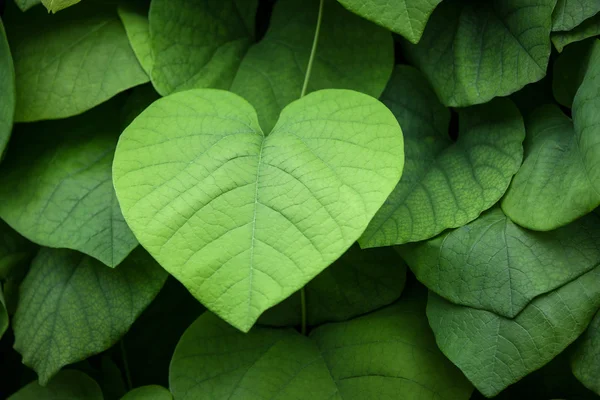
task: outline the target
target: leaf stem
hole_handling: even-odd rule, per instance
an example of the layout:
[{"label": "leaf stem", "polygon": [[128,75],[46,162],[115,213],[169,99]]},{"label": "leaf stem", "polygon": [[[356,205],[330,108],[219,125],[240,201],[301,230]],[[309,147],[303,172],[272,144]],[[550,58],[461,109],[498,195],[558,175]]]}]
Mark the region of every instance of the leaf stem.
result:
[{"label": "leaf stem", "polygon": [[123,339],[121,339],[120,342],[120,348],[123,365],[125,373],[127,388],[128,386],[128,391],[131,391],[133,387],[132,382],[131,375],[128,363],[126,351]]},{"label": "leaf stem", "polygon": [[319,36],[322,19],[324,4],[324,0],[320,0],[319,10],[318,14],[316,27],[312,46],[304,81],[300,97],[301,99],[306,93],[312,69],[318,43]]},{"label": "leaf stem", "polygon": [[301,301],[302,320],[301,325],[301,334],[305,336],[307,335],[307,317],[306,298],[305,289],[303,286],[300,291]]}]

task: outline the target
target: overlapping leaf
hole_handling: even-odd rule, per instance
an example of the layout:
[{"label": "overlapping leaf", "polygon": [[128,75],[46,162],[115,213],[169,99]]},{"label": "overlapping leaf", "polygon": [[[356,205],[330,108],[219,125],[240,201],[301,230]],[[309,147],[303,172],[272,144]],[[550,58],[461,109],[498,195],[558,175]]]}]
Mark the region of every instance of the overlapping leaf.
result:
[{"label": "overlapping leaf", "polygon": [[236,331],[212,314],[208,313],[200,317],[184,334],[174,354],[170,371],[171,391],[177,399],[205,398],[210,399],[315,399],[375,400],[384,399],[468,399],[473,388],[462,375],[437,349],[423,313],[423,302],[413,298],[404,300],[395,305],[352,321],[326,325],[317,329],[307,338],[293,331],[255,327],[246,335]]},{"label": "overlapping leaf", "polygon": [[110,269],[90,257],[70,250],[58,249],[42,249],[32,263],[31,269],[21,286],[19,304],[14,317],[15,349],[22,354],[24,364],[34,369],[38,374],[40,383],[44,385],[64,366],[105,350],[115,344],[160,290],[167,276],[164,270],[142,249],[138,248],[128,257],[118,269]]},{"label": "overlapping leaf", "polygon": [[36,247],[30,242],[16,232],[2,220],[0,220],[0,280],[3,280],[10,276],[14,268],[18,267],[32,257]]},{"label": "overlapping leaf", "polygon": [[0,103],[0,160],[1,160],[11,132],[15,111],[16,100],[15,83],[15,75],[11,53],[2,21],[0,19],[0,93],[2,93],[2,100]]},{"label": "overlapping leaf", "polygon": [[54,379],[45,386],[41,386],[38,382],[32,382],[10,397],[9,400],[79,400],[83,399],[90,400],[103,400],[102,391],[96,382],[84,373],[74,370],[65,370],[56,375]]},{"label": "overlapping leaf", "polygon": [[438,345],[444,354],[461,369],[478,390],[488,397],[492,397],[510,385],[546,364],[561,352],[583,332],[600,306],[600,266],[556,290],[536,298],[514,319],[505,318],[490,312],[453,304],[430,292],[427,310],[427,314]]},{"label": "overlapping leaf", "polygon": [[113,5],[87,1],[75,7],[50,16],[44,8],[38,8],[26,13],[13,13],[8,20],[7,30],[14,59],[17,91],[15,120],[21,122],[63,118],[79,114],[90,109],[129,88],[148,81],[148,77],[140,66],[129,44],[126,33]]},{"label": "overlapping leaf", "polygon": [[558,56],[554,64],[554,69],[552,77],[552,88],[554,97],[558,103],[566,107],[571,108],[576,93],[585,76],[589,63],[591,52],[594,47],[595,40],[588,40],[568,46],[562,54]]},{"label": "overlapping leaf", "polygon": [[262,312],[291,295],[344,253],[354,242],[400,178],[403,165],[403,142],[400,127],[389,110],[370,96],[346,90],[325,90],[310,94],[286,107],[273,131],[267,137],[260,129],[255,110],[243,99],[229,92],[206,89],[178,93],[155,102],[134,121],[121,136],[113,167],[115,188],[126,220],[144,247],[206,306],[239,329],[247,331]]},{"label": "overlapping leaf", "polygon": [[[276,3],[268,31],[261,42],[251,47],[243,61],[232,85],[231,90],[248,100],[257,110],[261,127],[267,132],[273,128],[283,108],[300,96],[313,41],[319,8],[319,0],[281,0]],[[382,93],[393,69],[394,57],[393,41],[389,32],[347,11],[334,0],[325,0],[318,44],[307,92],[331,88],[356,90],[378,98]]]},{"label": "overlapping leaf", "polygon": [[120,131],[118,116],[120,102],[111,102],[77,117],[58,121],[49,121],[20,126],[15,136],[14,145],[0,169],[0,216],[17,231],[30,240],[44,246],[74,249],[85,253],[112,267],[117,266],[137,245],[137,241],[124,220],[114,193],[111,170],[114,153]]},{"label": "overlapping leaf", "polygon": [[406,142],[406,168],[400,181],[390,196],[372,220],[359,241],[361,247],[389,246],[431,238],[445,229],[459,227],[473,220],[483,211],[491,207],[502,197],[512,178],[520,166],[523,152],[521,143],[525,135],[522,118],[514,105],[507,99],[498,99],[488,104],[470,108],[459,111],[459,136],[457,142],[453,142],[448,134],[450,116],[448,110],[443,107],[421,74],[409,66],[398,66],[382,98],[383,102],[392,110],[402,127]]},{"label": "overlapping leaf", "polygon": [[153,57],[153,65],[151,73],[152,81],[157,91],[162,95],[193,88],[229,88],[242,58],[254,40],[254,24],[258,0],[215,0],[199,1],[177,0],[152,0],[149,15],[150,45]]},{"label": "overlapping leaf", "polygon": [[[393,249],[389,248],[362,250],[357,245],[353,245],[348,251],[311,281],[305,287],[307,322],[311,327],[327,322],[344,321],[390,304],[398,299],[404,287],[406,279],[406,267],[404,263]],[[266,311],[257,322],[261,324],[279,326],[292,326],[301,324],[301,303],[300,294],[296,293],[281,303]]]},{"label": "overlapping leaf", "polygon": [[153,58],[150,40],[150,32],[148,16],[148,6],[141,1],[129,2],[119,5],[118,12],[120,18],[124,26],[132,48],[144,71],[151,77],[153,62]]},{"label": "overlapping leaf", "polygon": [[552,34],[552,41],[557,50],[560,52],[564,49],[564,47],[572,43],[584,40],[591,37],[596,36],[600,34],[600,14],[599,14],[582,23],[582,24],[570,31],[566,32],[556,32]]},{"label": "overlapping leaf", "polygon": [[418,279],[430,289],[453,303],[490,311],[509,318],[515,317],[534,298],[564,285],[600,264],[600,216],[593,213],[562,228],[549,232],[535,232],[524,229],[515,224],[496,207],[474,221],[460,228],[443,234],[429,241],[399,247],[400,251]]},{"label": "overlapping leaf", "polygon": [[552,31],[569,31],[581,24],[588,19],[600,12],[600,2],[585,0],[558,0],[552,16]]},{"label": "overlapping leaf", "polygon": [[572,111],[573,122],[555,106],[543,106],[527,118],[526,156],[523,165],[515,177],[502,203],[503,210],[512,220],[522,226],[536,230],[550,230],[565,225],[600,206],[600,115],[597,111],[600,107],[600,42],[596,41],[585,77],[574,98]]},{"label": "overlapping leaf", "polygon": [[571,364],[574,375],[588,388],[600,395],[600,312],[598,312],[590,324],[587,330],[578,343],[572,356],[572,360]]},{"label": "overlapping leaf", "polygon": [[443,103],[448,106],[465,106],[484,103],[497,96],[505,96],[517,91],[527,84],[537,81],[545,75],[551,49],[550,39],[551,19],[556,0],[491,0],[487,1],[447,0],[441,3],[433,13],[420,42],[416,45],[405,44],[408,56],[425,74]]}]

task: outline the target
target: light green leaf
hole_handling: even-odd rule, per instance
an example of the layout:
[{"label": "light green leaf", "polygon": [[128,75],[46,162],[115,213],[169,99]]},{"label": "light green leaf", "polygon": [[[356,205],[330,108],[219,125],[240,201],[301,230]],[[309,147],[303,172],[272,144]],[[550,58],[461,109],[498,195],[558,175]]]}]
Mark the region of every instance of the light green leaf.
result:
[{"label": "light green leaf", "polygon": [[560,52],[568,45],[575,42],[584,40],[591,37],[596,36],[600,34],[600,14],[599,14],[582,23],[582,24],[570,31],[566,32],[557,32],[552,34],[552,41],[557,50]]},{"label": "light green leaf", "polygon": [[430,292],[427,310],[429,322],[434,332],[438,346],[453,363],[458,366],[481,393],[488,397],[493,397],[505,388],[546,364],[562,351],[584,331],[600,305],[600,266],[556,290],[536,298],[514,319],[504,318],[488,311],[480,310],[453,304]]},{"label": "light green leaf", "polygon": [[112,162],[120,131],[119,119],[114,117],[120,111],[114,101],[96,108],[80,116],[63,120],[20,125],[16,132],[12,149],[0,167],[0,216],[13,228],[30,240],[44,246],[77,250],[87,254],[112,267],[117,266],[138,244],[122,216],[112,183]]},{"label": "light green leaf", "polygon": [[15,81],[15,75],[11,53],[6,36],[4,25],[0,19],[0,93],[2,93],[2,100],[0,103],[0,161],[2,158],[3,154],[11,133],[13,122],[16,102]]},{"label": "light green leaf", "polygon": [[[347,320],[385,306],[397,300],[404,288],[406,277],[406,265],[394,250],[389,248],[362,250],[355,244],[342,256],[305,286],[307,318],[308,325],[313,326],[328,322]],[[284,301],[264,313],[258,321],[260,324],[278,326],[292,326],[301,324],[301,301],[299,293],[295,293]]]},{"label": "light green leaf", "polygon": [[552,28],[553,31],[569,31],[576,27],[586,20],[600,12],[600,2],[596,1],[582,0],[558,0],[552,16],[553,25]]},{"label": "light green leaf", "polygon": [[148,81],[148,77],[140,66],[132,50],[123,27],[116,12],[110,6],[91,1],[87,1],[76,7],[70,8],[55,15],[50,15],[41,7],[26,13],[15,13],[7,20],[7,30],[15,65],[17,93],[16,121],[23,122],[64,118],[79,114],[90,109],[127,89]]},{"label": "light green leaf", "polygon": [[381,100],[392,110],[402,127],[406,142],[406,167],[401,180],[369,225],[359,240],[361,247],[389,246],[431,238],[445,229],[459,227],[475,219],[480,213],[494,205],[503,195],[513,175],[517,172],[522,160],[522,144],[525,134],[522,118],[514,105],[508,99],[498,99],[488,104],[459,110],[459,133],[457,143],[451,140],[448,133],[450,118],[448,110],[443,107],[421,74],[412,67],[398,66]]},{"label": "light green leaf", "polygon": [[148,9],[147,4],[137,1],[120,4],[118,8],[118,13],[126,31],[132,48],[142,67],[149,76],[151,76],[153,61],[152,49],[150,42],[150,32],[148,16]]},{"label": "light green leaf", "polygon": [[154,60],[151,77],[156,90],[164,96],[174,92],[197,88],[211,88],[228,89],[244,55],[254,40],[254,23],[258,0],[212,0],[200,1],[178,0],[152,0],[149,15],[150,44]]},{"label": "light green leaf", "polygon": [[40,384],[44,385],[64,366],[104,351],[116,343],[161,289],[167,275],[163,269],[141,248],[136,249],[116,270],[108,268],[92,258],[70,250],[43,248],[33,261],[31,268],[20,289],[20,299],[13,321],[15,336],[14,348],[23,356],[23,363],[38,372]]},{"label": "light green leaf", "polygon": [[573,122],[561,112],[557,106],[548,105],[542,107],[528,117],[526,123],[527,127],[526,156],[523,165],[515,177],[502,203],[503,210],[513,221],[527,228],[537,230],[551,230],[567,224],[588,213],[600,205],[600,115],[597,111],[600,107],[600,42],[595,43],[590,60],[590,66],[573,102]]},{"label": "light green leaf", "polygon": [[2,289],[2,285],[0,283],[0,340],[6,331],[9,325],[9,318]]},{"label": "light green leaf", "polygon": [[588,327],[585,333],[576,345],[575,350],[572,356],[571,365],[573,373],[586,387],[600,395],[600,312],[598,312]]},{"label": "light green leaf", "polygon": [[[269,29],[262,41],[251,47],[241,64],[230,90],[248,100],[257,110],[262,128],[267,132],[273,128],[282,109],[300,96],[313,40],[319,7],[319,0],[280,0],[275,5]],[[391,33],[347,11],[334,0],[325,0],[318,44],[307,92],[330,88],[355,90],[376,97],[380,96],[392,72],[394,61],[394,49]]]},{"label": "light green leaf", "polygon": [[42,386],[37,382],[32,382],[10,397],[8,400],[103,400],[103,396],[100,388],[96,382],[84,373],[74,370],[66,370],[58,373],[54,379],[49,382],[47,386]]},{"label": "light green leaf", "polygon": [[417,45],[406,44],[407,56],[427,77],[444,105],[457,107],[485,103],[497,96],[505,96],[517,91],[527,84],[537,81],[545,76],[551,49],[550,39],[551,17],[556,0],[490,0],[486,1],[446,0],[441,3],[433,13],[422,37]]},{"label": "light green leaf", "polygon": [[211,89],[201,89],[179,93],[154,102],[125,130],[118,144],[113,169],[115,189],[127,222],[143,246],[204,305],[241,330],[248,331],[261,313],[294,293],[344,253],[356,240],[399,179],[403,168],[403,142],[400,127],[391,112],[374,98],[357,92],[342,90],[325,90],[312,93],[286,107],[272,133],[265,137],[252,106],[234,93]]},{"label": "light green leaf", "polygon": [[13,230],[10,226],[0,219],[0,280],[5,280],[12,274],[13,270],[29,260],[33,256],[36,247],[33,244]]},{"label": "light green leaf", "polygon": [[456,304],[487,310],[509,318],[514,318],[534,298],[564,285],[600,264],[600,216],[593,213],[566,226],[550,232],[535,232],[524,229],[515,224],[498,208],[494,208],[469,224],[441,235],[429,241],[399,247],[400,252],[420,281],[437,294]]},{"label": "light green leaf", "polygon": [[42,0],[42,4],[47,8],[48,12],[55,13],[76,4],[80,2],[82,0]]},{"label": "light green leaf", "polygon": [[15,0],[13,1],[17,4],[21,11],[26,11],[30,8],[41,3],[42,0]]},{"label": "light green leaf", "polygon": [[553,95],[557,102],[566,107],[571,108],[574,98],[579,87],[585,76],[588,67],[592,49],[596,40],[591,39],[585,41],[574,43],[566,48],[564,52],[557,57],[554,66],[552,77]]},{"label": "light green leaf", "polygon": [[437,399],[460,400],[469,398],[472,387],[465,378],[438,350],[424,315],[424,302],[406,298],[395,305],[352,321],[325,325],[317,329],[307,338],[294,331],[256,327],[247,334],[240,333],[210,313],[206,313],[190,326],[177,346],[170,368],[170,389],[177,400],[204,398],[208,400],[309,399],[369,400],[390,399],[416,400]]},{"label": "light green leaf", "polygon": [[170,392],[166,389],[160,386],[156,385],[151,385],[147,386],[139,387],[129,392],[124,396],[123,395],[122,400],[172,400],[173,398]]},{"label": "light green leaf", "polygon": [[372,0],[368,1],[360,0],[337,0],[349,10],[392,31],[401,35],[413,43],[418,43],[424,30],[430,15],[436,7],[442,0]]}]

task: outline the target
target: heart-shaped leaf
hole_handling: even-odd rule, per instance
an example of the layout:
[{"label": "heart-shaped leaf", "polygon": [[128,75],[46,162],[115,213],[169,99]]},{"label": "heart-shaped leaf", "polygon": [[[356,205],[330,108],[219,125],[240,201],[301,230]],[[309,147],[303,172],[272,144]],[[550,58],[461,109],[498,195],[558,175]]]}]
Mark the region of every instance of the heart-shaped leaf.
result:
[{"label": "heart-shaped leaf", "polygon": [[564,49],[564,47],[572,43],[584,40],[591,37],[596,36],[600,34],[600,14],[597,15],[587,20],[577,27],[570,31],[566,32],[557,32],[552,34],[552,41],[557,50],[560,52]]},{"label": "heart-shaped leaf", "polygon": [[[261,127],[267,132],[272,130],[283,108],[296,99],[301,92],[312,47],[320,0],[280,0],[275,5],[269,28],[264,38],[250,49],[244,58],[230,90],[240,95],[250,102],[257,111]],[[393,69],[394,61],[394,46],[390,32],[347,11],[334,0],[324,0],[319,39],[306,93],[322,89],[351,89],[377,97],[382,93]]]},{"label": "heart-shaped leaf", "polygon": [[526,156],[522,166],[512,182],[502,203],[503,210],[512,220],[522,226],[536,230],[551,230],[567,224],[588,213],[600,205],[600,115],[597,111],[600,107],[600,41],[596,41],[584,79],[576,94],[572,107],[573,123],[557,106],[549,105],[541,107],[527,118]]},{"label": "heart-shaped leaf", "polygon": [[325,325],[312,332],[309,338],[299,335],[297,331],[256,327],[246,334],[237,331],[210,313],[204,314],[190,326],[182,337],[174,353],[170,368],[170,388],[176,399],[223,399],[240,400],[257,399],[369,400],[392,399],[415,400],[467,400],[473,388],[456,367],[443,357],[436,345],[424,314],[424,298],[405,298],[396,304],[352,321]]},{"label": "heart-shaped leaf", "polygon": [[456,304],[487,310],[512,319],[535,297],[559,287],[589,271],[600,263],[600,216],[593,213],[566,226],[550,232],[535,232],[524,229],[515,224],[496,207],[469,224],[441,235],[429,241],[401,246],[399,250],[419,280],[434,292]]},{"label": "heart-shaped leaf", "polygon": [[16,100],[15,75],[12,58],[6,35],[2,21],[0,19],[0,93],[2,93],[2,101],[0,101],[0,159],[1,161],[6,146],[11,133],[15,111]]},{"label": "heart-shaped leaf", "polygon": [[449,112],[441,104],[422,74],[412,67],[398,66],[381,99],[391,109],[401,125],[405,137],[406,165],[402,178],[390,196],[372,220],[359,241],[361,247],[389,246],[431,238],[445,229],[459,227],[473,220],[483,211],[494,205],[504,194],[513,175],[517,172],[522,160],[522,144],[525,134],[522,118],[514,105],[508,99],[498,99],[488,104],[459,110],[459,135],[457,143],[451,140],[448,133],[450,118]]},{"label": "heart-shaped leaf", "polygon": [[594,318],[588,327],[585,333],[578,342],[572,355],[571,365],[573,373],[586,387],[600,395],[600,310]]},{"label": "heart-shaped leaf", "polygon": [[425,74],[443,103],[448,106],[458,107],[484,103],[497,96],[505,96],[517,91],[527,84],[537,81],[545,76],[551,50],[550,33],[552,23],[551,18],[556,0],[493,0],[481,1],[459,0],[445,0],[434,11],[418,45],[406,44],[407,55]]},{"label": "heart-shaped leaf", "polygon": [[20,298],[14,318],[15,348],[23,357],[23,363],[38,372],[40,384],[44,385],[64,366],[106,350],[116,343],[161,289],[167,276],[164,270],[141,248],[136,249],[117,269],[110,269],[92,258],[71,250],[42,248],[32,263],[31,268],[20,289]]},{"label": "heart-shaped leaf", "polygon": [[552,16],[552,31],[567,31],[571,30],[595,15],[600,12],[600,2],[585,0],[558,0]]},{"label": "heart-shaped leaf", "polygon": [[56,377],[45,386],[41,386],[38,382],[31,382],[9,398],[9,400],[80,400],[84,399],[89,400],[103,400],[103,395],[101,389],[95,381],[87,375],[82,372],[74,370],[65,370],[56,375]]},{"label": "heart-shaped leaf", "polygon": [[505,318],[485,310],[479,310],[453,304],[430,292],[427,310],[427,315],[440,349],[454,364],[458,366],[480,392],[489,397],[493,397],[504,389],[547,363],[560,353],[584,331],[600,305],[600,266],[556,290],[536,298],[514,319]]},{"label": "heart-shaped leaf", "polygon": [[260,314],[298,290],[346,251],[357,239],[400,178],[403,165],[403,141],[400,128],[392,113],[373,97],[346,90],[326,90],[312,93],[286,107],[273,131],[267,136],[261,131],[255,110],[245,100],[229,92],[208,89],[182,92],[159,100],[146,109],[123,133],[117,148],[113,169],[115,189],[126,220],[138,239],[160,264],[185,285],[204,305],[241,330],[248,331]]}]

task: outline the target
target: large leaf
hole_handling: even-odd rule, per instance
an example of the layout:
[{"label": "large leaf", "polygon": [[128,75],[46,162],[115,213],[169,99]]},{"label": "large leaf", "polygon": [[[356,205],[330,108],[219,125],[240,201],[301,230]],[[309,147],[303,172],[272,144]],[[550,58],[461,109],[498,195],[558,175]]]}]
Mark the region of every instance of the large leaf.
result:
[{"label": "large leaf", "polygon": [[126,33],[113,6],[105,5],[92,1],[86,1],[80,5],[50,16],[44,8],[37,8],[26,13],[13,13],[8,20],[7,29],[15,66],[17,91],[16,120],[22,122],[62,118],[79,114],[107,100],[122,91],[148,81],[148,77],[140,66],[129,44]]},{"label": "large leaf", "polygon": [[76,4],[80,2],[82,0],[41,0],[45,7],[47,8],[48,12],[55,13]]},{"label": "large leaf", "polygon": [[45,386],[41,386],[38,382],[32,382],[10,397],[9,400],[81,400],[103,400],[102,391],[96,382],[84,373],[74,370],[66,370],[61,372]]},{"label": "large leaf", "polygon": [[569,31],[576,27],[586,20],[600,12],[600,2],[596,1],[582,0],[558,0],[552,16],[552,31]]},{"label": "large leaf", "polygon": [[551,230],[564,225],[588,213],[600,205],[600,112],[600,42],[596,42],[590,60],[590,65],[573,101],[573,122],[555,106],[548,105],[541,108],[527,118],[526,156],[523,165],[515,177],[502,203],[503,210],[513,221],[525,227],[536,230]]},{"label": "large leaf", "polygon": [[447,0],[441,3],[433,13],[420,42],[416,45],[406,44],[407,55],[426,75],[443,103],[448,106],[465,106],[484,103],[497,96],[505,96],[517,91],[527,84],[540,80],[545,75],[551,49],[550,39],[551,17],[556,0],[491,0],[487,1]]},{"label": "large leaf", "polygon": [[150,42],[150,32],[148,16],[148,5],[140,1],[122,3],[118,9],[118,13],[124,26],[132,48],[141,65],[148,75],[151,75],[153,60],[152,50]]},{"label": "large leaf", "polygon": [[515,317],[533,298],[562,286],[600,264],[600,216],[593,213],[566,226],[550,232],[535,232],[524,229],[515,224],[496,207],[469,224],[428,241],[400,247],[400,252],[419,280],[430,289],[453,303],[490,311],[509,318]]},{"label": "large leaf", "polygon": [[[313,41],[319,8],[319,0],[281,0],[276,3],[268,31],[261,42],[251,47],[243,61],[232,85],[231,90],[245,98],[256,108],[262,128],[267,132],[273,128],[282,109],[300,96]],[[320,34],[307,92],[332,88],[356,90],[379,98],[392,72],[394,60],[393,40],[389,32],[348,12],[334,0],[325,0]]]},{"label": "large leaf", "polygon": [[61,249],[42,249],[32,263],[31,269],[21,286],[20,299],[13,323],[15,335],[15,349],[23,355],[23,363],[38,372],[40,384],[44,385],[65,365],[84,359],[107,349],[116,343],[161,289],[167,274],[143,249],[138,248],[116,269],[110,269],[93,259],[77,252]]},{"label": "large leaf", "polygon": [[2,93],[2,100],[0,103],[0,161],[11,133],[15,111],[16,100],[15,81],[15,75],[11,53],[2,21],[0,19],[0,93]]},{"label": "large leaf", "polygon": [[403,142],[400,127],[390,111],[370,96],[346,90],[326,90],[312,93],[286,107],[273,131],[267,137],[260,128],[255,110],[239,96],[225,91],[206,89],[182,92],[159,100],[146,109],[124,132],[118,144],[113,169],[115,187],[126,221],[145,248],[207,307],[241,330],[247,331],[262,312],[295,292],[345,252],[359,236],[399,179],[403,165]]},{"label": "large leaf", "polygon": [[490,312],[453,304],[430,292],[427,310],[427,314],[438,345],[444,354],[461,369],[478,390],[488,397],[494,396],[510,385],[546,364],[562,351],[584,331],[600,305],[600,266],[569,283],[554,291],[537,297],[514,319],[505,318]]},{"label": "large leaf", "polygon": [[12,274],[13,270],[29,260],[33,255],[35,251],[35,245],[34,245],[11,228],[4,221],[0,219],[0,280],[5,280]]},{"label": "large leaf", "polygon": [[91,256],[112,267],[118,265],[137,245],[137,241],[124,220],[116,198],[112,182],[112,162],[120,130],[117,102],[109,102],[80,116],[63,120],[20,125],[16,132],[11,150],[0,167],[0,216],[17,231],[30,240],[45,246],[78,250]]},{"label": "large leaf", "polygon": [[592,39],[576,43],[567,47],[564,52],[557,57],[554,66],[552,77],[552,88],[554,97],[558,103],[566,107],[571,108],[575,96],[586,74],[595,40]]},{"label": "large leaf", "polygon": [[588,388],[600,395],[600,312],[598,312],[590,324],[587,330],[578,343],[572,356],[571,364],[574,375]]},{"label": "large leaf", "polygon": [[170,388],[176,399],[228,399],[232,400],[277,399],[324,399],[365,400],[394,399],[413,400],[440,399],[457,400],[469,398],[472,388],[463,376],[437,349],[423,311],[424,302],[413,299],[406,299],[395,305],[361,318],[343,323],[329,324],[317,329],[307,338],[293,331],[255,327],[245,336],[209,313],[203,314],[184,334],[174,354],[170,370]]},{"label": "large leaf", "polygon": [[584,40],[591,37],[596,36],[600,34],[600,14],[599,14],[582,23],[582,24],[570,31],[566,32],[557,32],[552,34],[552,41],[557,50],[560,52],[564,49],[564,47],[572,43]]},{"label": "large leaf", "polygon": [[[406,279],[406,266],[396,252],[390,248],[362,250],[357,245],[353,245],[347,252],[305,286],[307,322],[309,326],[316,326],[326,322],[343,321],[374,310],[387,305],[398,299],[404,287]],[[284,326],[301,325],[301,294],[296,293],[263,314],[258,322],[265,325]]]},{"label": "large leaf", "polygon": [[337,0],[351,11],[390,30],[403,36],[413,43],[417,43],[422,35],[429,17],[435,8],[442,0],[372,0],[368,1],[360,0]]},{"label": "large leaf", "polygon": [[154,61],[151,74],[153,85],[162,96],[178,91],[194,88],[229,88],[242,58],[254,39],[254,21],[258,0],[212,0],[200,1],[178,0],[153,0],[150,7],[149,18],[150,44]]},{"label": "large leaf", "polygon": [[127,393],[121,400],[172,400],[173,398],[170,392],[166,389],[160,386],[154,385],[139,387]]},{"label": "large leaf", "polygon": [[421,74],[410,66],[398,66],[381,100],[392,110],[401,125],[405,136],[406,166],[402,178],[390,196],[372,220],[359,241],[361,247],[389,246],[431,238],[445,229],[459,227],[473,220],[483,211],[495,204],[503,195],[522,160],[522,143],[525,133],[522,119],[517,109],[509,100],[499,99],[487,104],[459,111],[459,133],[457,142],[453,142],[448,135],[450,114],[441,104]]}]

